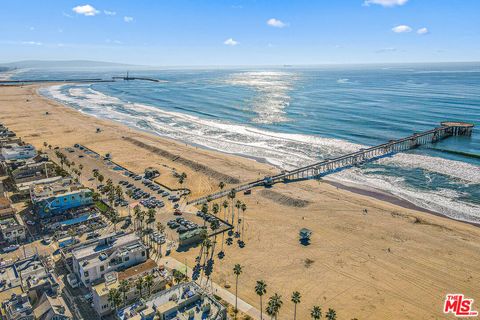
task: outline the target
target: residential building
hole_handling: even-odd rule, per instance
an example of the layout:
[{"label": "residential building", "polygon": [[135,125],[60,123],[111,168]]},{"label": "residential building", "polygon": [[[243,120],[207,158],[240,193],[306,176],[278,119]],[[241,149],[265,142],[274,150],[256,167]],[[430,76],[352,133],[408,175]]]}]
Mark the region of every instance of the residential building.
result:
[{"label": "residential building", "polygon": [[6,320],[33,320],[35,319],[32,306],[26,294],[12,294],[12,296],[7,300],[2,301],[2,311],[3,315],[2,318]]},{"label": "residential building", "polygon": [[89,189],[84,188],[80,185],[76,183],[72,183],[72,179],[57,179],[52,182],[39,184],[38,183],[30,186],[30,195],[35,212],[42,218],[56,215],[64,212],[67,210],[93,204],[93,192]]},{"label": "residential building", "polygon": [[8,243],[18,243],[25,240],[27,235],[27,229],[22,220],[20,216],[12,214],[7,216],[0,215],[0,234],[3,242]]},{"label": "residential building", "polygon": [[20,145],[16,143],[14,143],[9,145],[3,146],[1,150],[1,154],[4,160],[13,160],[26,159],[35,157],[37,153],[35,148],[34,146],[29,144],[25,145]]},{"label": "residential building", "polygon": [[84,246],[77,247],[72,250],[72,258],[73,270],[81,282],[85,286],[90,286],[95,284],[102,280],[105,274],[114,271],[121,271],[127,268],[138,264],[144,262],[148,259],[148,250],[139,237],[133,233],[125,234],[120,234],[110,234],[100,237],[95,241]]},{"label": "residential building", "polygon": [[[4,260],[2,266],[0,269],[0,302],[9,300],[13,295],[19,295],[23,293],[21,285],[21,280],[19,274],[16,272],[15,267],[12,261]],[[3,306],[2,308],[2,314],[4,314]]]},{"label": "residential building", "polygon": [[37,305],[34,309],[33,312],[36,320],[66,320],[73,319],[72,313],[70,311],[62,297],[51,297],[45,294],[43,294],[40,300]]},{"label": "residential building", "polygon": [[35,162],[26,161],[24,164],[17,167],[11,170],[10,174],[12,178],[15,182],[17,184],[31,181],[35,181],[43,179],[50,177],[55,176],[55,167],[53,163],[49,161]]},{"label": "residential building", "polygon": [[32,304],[35,305],[42,295],[45,293],[53,297],[57,296],[59,289],[59,284],[52,274],[42,263],[37,256],[30,257],[32,258],[15,263],[15,269],[21,280],[21,284],[24,292],[26,292]]},{"label": "residential building", "polygon": [[39,185],[58,183],[62,183],[60,182],[64,180],[67,179],[61,176],[52,176],[52,177],[41,179],[25,182],[21,182],[16,184],[17,193],[21,195],[31,196],[30,195],[30,191],[33,186],[38,184]]},{"label": "residential building", "polygon": [[[15,213],[15,211],[11,205],[11,203],[9,199],[7,197],[3,196],[3,192],[0,192],[0,212],[0,218],[4,217],[8,217],[14,215]],[[3,186],[0,182],[0,191],[3,189]]]},{"label": "residential building", "polygon": [[92,287],[93,307],[100,317],[110,313],[114,310],[108,298],[110,290],[119,288],[121,282],[125,280],[130,284],[128,292],[125,293],[125,299],[127,302],[139,298],[140,294],[135,285],[135,281],[140,278],[144,278],[148,275],[153,275],[154,284],[149,288],[145,288],[142,293],[144,297],[148,292],[153,293],[165,289],[169,276],[167,271],[163,268],[159,268],[156,262],[148,258],[145,262],[129,268],[121,272],[111,272],[104,275],[105,281]]},{"label": "residential building", "polygon": [[117,312],[117,318],[121,320],[133,319],[144,320],[153,320],[156,315],[158,320],[181,319],[200,319],[223,320],[227,319],[225,307],[216,300],[213,296],[206,293],[199,285],[193,282],[184,283],[177,285],[165,291],[158,292],[145,301],[142,300],[132,305],[125,307]]}]

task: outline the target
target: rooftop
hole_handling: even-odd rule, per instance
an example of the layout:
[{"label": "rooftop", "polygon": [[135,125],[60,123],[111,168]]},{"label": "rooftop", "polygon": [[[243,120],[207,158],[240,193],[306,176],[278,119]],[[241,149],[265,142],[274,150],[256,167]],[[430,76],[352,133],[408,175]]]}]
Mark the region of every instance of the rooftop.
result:
[{"label": "rooftop", "polygon": [[157,263],[151,259],[147,259],[146,261],[140,264],[131,267],[121,272],[111,272],[105,275],[105,282],[93,286],[92,290],[96,291],[97,295],[101,296],[102,295],[108,294],[109,290],[113,289],[118,287],[121,280],[134,280],[148,273],[152,273],[156,272],[154,277],[156,281],[160,277],[165,278],[167,272],[159,272]]},{"label": "rooftop", "polygon": [[[166,319],[172,319],[176,317],[179,319],[205,319],[208,315],[208,319],[217,320],[225,319],[225,308],[211,296],[207,294],[194,282],[180,284],[173,287],[168,290],[162,291],[152,296],[145,302],[141,301],[117,311],[117,317],[122,320],[133,318],[146,313],[156,312],[160,312],[167,315]],[[193,318],[188,317],[189,314],[193,314]]]},{"label": "rooftop", "polygon": [[31,193],[35,200],[39,200],[43,198],[48,198],[57,195],[67,195],[75,192],[83,188],[80,184],[76,183],[70,178],[61,178],[55,177],[47,181],[43,181],[40,183],[37,181],[30,185]]},{"label": "rooftop", "polygon": [[124,247],[127,247],[127,249],[133,249],[132,245],[133,246],[138,245],[143,245],[138,236],[133,233],[121,235],[110,234],[103,236],[99,238],[94,242],[87,245],[76,248],[72,251],[73,258],[79,261],[88,259],[91,260],[98,259],[100,254],[108,250],[116,249]]}]

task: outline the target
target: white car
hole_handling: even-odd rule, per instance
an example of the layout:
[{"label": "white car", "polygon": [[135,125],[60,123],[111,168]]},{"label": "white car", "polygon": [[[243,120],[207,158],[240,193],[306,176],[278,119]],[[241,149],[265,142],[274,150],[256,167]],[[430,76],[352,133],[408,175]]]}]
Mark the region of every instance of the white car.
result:
[{"label": "white car", "polygon": [[31,226],[34,226],[35,224],[35,222],[30,220],[27,220],[26,223]]}]

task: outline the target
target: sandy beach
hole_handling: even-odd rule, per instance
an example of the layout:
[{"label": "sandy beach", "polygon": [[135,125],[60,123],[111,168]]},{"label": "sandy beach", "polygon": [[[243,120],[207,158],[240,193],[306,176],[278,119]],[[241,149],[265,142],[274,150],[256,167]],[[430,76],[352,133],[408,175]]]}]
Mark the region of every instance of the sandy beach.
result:
[{"label": "sandy beach", "polygon": [[[226,258],[215,261],[214,281],[220,284],[235,282],[232,270],[234,264],[239,263],[245,268],[239,282],[239,296],[258,308],[258,298],[254,291],[255,282],[260,279],[267,282],[267,297],[276,292],[282,295],[284,303],[278,319],[291,319],[293,314],[293,305],[290,301],[290,294],[296,290],[302,292],[302,300],[298,308],[298,319],[308,319],[311,307],[318,304],[325,311],[330,307],[336,310],[339,319],[444,319],[443,302],[447,293],[460,293],[480,301],[480,263],[480,228],[419,210],[402,202],[391,203],[357,192],[351,188],[339,188],[331,183],[311,180],[297,183],[279,184],[269,189],[256,188],[249,196],[240,195],[236,198],[246,203],[245,222],[245,247],[240,249],[236,243],[226,248]],[[174,188],[185,187],[191,190],[191,198],[218,190],[219,181],[224,181],[229,186],[279,172],[275,167],[249,159],[190,146],[86,115],[37,95],[38,86],[0,87],[0,121],[28,142],[41,149],[45,141],[53,146],[66,147],[79,143],[102,154],[109,153],[117,163],[139,173],[149,166],[160,170],[159,182]],[[186,252],[174,252],[174,257],[192,266],[199,250],[193,249]],[[302,246],[298,240],[298,230],[304,227],[313,231],[310,246]],[[188,175],[182,187],[171,175],[173,168]],[[480,309],[477,301],[474,308]]]}]

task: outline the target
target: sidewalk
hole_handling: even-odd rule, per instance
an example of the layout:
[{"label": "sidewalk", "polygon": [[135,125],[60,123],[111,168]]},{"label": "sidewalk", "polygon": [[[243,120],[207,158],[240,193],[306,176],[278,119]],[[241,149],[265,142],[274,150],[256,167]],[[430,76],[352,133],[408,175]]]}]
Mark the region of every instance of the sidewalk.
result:
[{"label": "sidewalk", "polygon": [[[219,296],[228,303],[234,306],[235,304],[235,295],[231,293],[227,290],[219,285],[213,282],[213,293]],[[248,315],[254,319],[260,319],[260,312],[256,308],[239,298],[238,298],[237,302],[239,310]],[[160,259],[159,263],[164,263],[166,267],[173,269],[177,269],[184,270],[186,265],[169,256],[167,256]],[[187,274],[190,279],[192,278],[192,269],[187,266]]]}]

